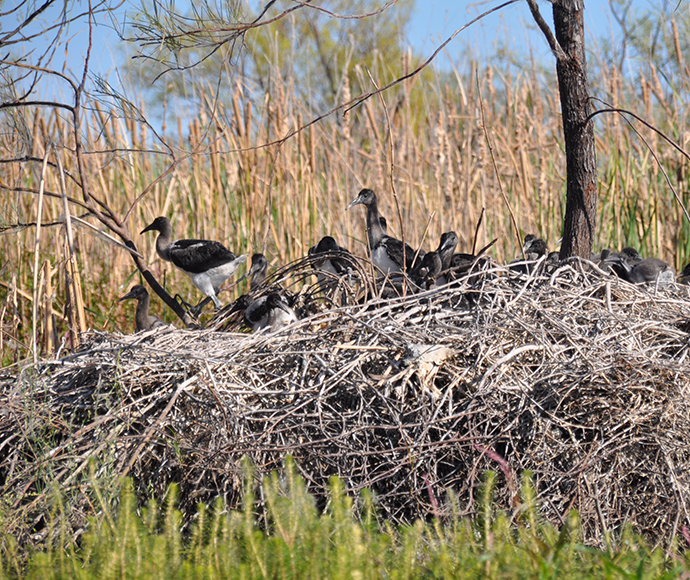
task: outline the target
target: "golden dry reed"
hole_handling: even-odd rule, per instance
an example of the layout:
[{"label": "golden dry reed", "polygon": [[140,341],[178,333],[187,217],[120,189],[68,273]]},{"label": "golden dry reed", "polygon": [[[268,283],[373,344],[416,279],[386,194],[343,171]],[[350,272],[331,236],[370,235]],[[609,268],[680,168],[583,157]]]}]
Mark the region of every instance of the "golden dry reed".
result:
[{"label": "golden dry reed", "polygon": [[[93,195],[122,219],[153,272],[169,291],[195,303],[200,297],[185,275],[155,256],[154,234],[138,235],[159,214],[171,217],[175,236],[218,240],[237,253],[264,252],[274,266],[303,256],[326,233],[357,254],[365,254],[364,209],[357,207],[346,213],[345,208],[363,186],[375,189],[392,231],[415,247],[436,248],[441,232],[454,229],[460,238],[458,251],[471,251],[478,217],[486,209],[476,247],[498,238],[490,253],[498,260],[512,260],[521,245],[514,232],[499,182],[523,235],[532,232],[544,237],[553,248],[560,236],[565,187],[565,163],[558,96],[553,78],[534,67],[516,73],[514,68],[469,64],[465,71],[438,72],[430,69],[348,112],[331,115],[278,144],[270,145],[322,113],[309,110],[293,78],[276,75],[260,95],[239,82],[219,105],[212,92],[197,94],[199,105],[179,116],[167,109],[162,134],[174,153],[177,164],[144,123],[116,116],[98,105],[85,113],[84,132],[88,183]],[[1,203],[4,235],[0,236],[0,322],[3,365],[31,355],[32,295],[40,302],[36,316],[44,351],[70,344],[65,282],[66,247],[60,183],[55,156],[49,157],[38,263],[45,264],[44,275],[34,273],[35,227],[14,227],[36,221],[41,164],[48,143],[53,143],[65,166],[67,197],[82,201],[69,124],[63,114],[43,108],[23,118],[24,131],[1,131],[2,148],[19,158],[29,154],[40,161],[0,164]],[[596,249],[630,245],[682,267],[688,255],[690,231],[648,143],[687,206],[687,161],[660,137],[637,123],[647,145],[617,113],[595,118],[600,172],[600,198]],[[76,223],[72,224],[88,327],[131,332],[134,305],[116,301],[140,280],[129,254]],[[653,68],[629,80],[616,69],[593,62],[593,93],[614,106],[630,108],[685,146],[689,140],[687,110],[666,95]],[[400,64],[379,64],[370,71],[373,80],[411,69],[408,54]],[[154,296],[152,312],[174,321]],[[351,97],[346,79],[340,84],[341,103]],[[83,218],[84,208],[71,202],[70,215]],[[228,303],[241,289],[222,292],[221,299]],[[402,225],[397,218],[393,190],[397,195],[402,213]],[[490,149],[496,160],[498,176],[492,165]],[[84,218],[103,229],[93,217]],[[33,292],[34,279],[42,286]]]}]

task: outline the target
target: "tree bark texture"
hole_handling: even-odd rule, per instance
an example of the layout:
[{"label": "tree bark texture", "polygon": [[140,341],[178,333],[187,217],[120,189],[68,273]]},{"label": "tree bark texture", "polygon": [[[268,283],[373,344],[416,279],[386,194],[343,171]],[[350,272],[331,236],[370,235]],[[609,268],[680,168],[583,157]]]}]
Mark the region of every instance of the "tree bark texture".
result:
[{"label": "tree bark texture", "polygon": [[553,0],[553,13],[556,38],[565,55],[557,60],[557,73],[561,104],[567,164],[567,192],[563,236],[560,254],[561,259],[577,256],[589,259],[596,225],[597,189],[597,167],[593,123],[587,119],[591,112],[591,107],[587,74],[583,17],[584,0]]}]

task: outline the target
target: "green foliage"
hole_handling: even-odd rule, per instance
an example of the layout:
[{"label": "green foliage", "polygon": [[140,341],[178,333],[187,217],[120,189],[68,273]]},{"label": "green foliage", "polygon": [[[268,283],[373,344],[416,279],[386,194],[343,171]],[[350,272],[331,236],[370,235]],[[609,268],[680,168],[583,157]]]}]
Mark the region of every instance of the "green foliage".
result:
[{"label": "green foliage", "polygon": [[46,579],[113,578],[141,579],[208,578],[342,579],[474,578],[678,578],[690,569],[688,557],[667,561],[660,550],[651,550],[627,529],[609,553],[589,548],[578,543],[580,522],[575,512],[568,515],[560,531],[543,522],[539,516],[535,491],[527,473],[523,477],[521,498],[512,518],[491,508],[496,475],[489,473],[479,496],[479,514],[473,519],[453,516],[444,521],[418,522],[397,529],[386,523],[377,525],[370,493],[361,494],[361,509],[356,511],[340,480],[334,477],[327,507],[321,514],[292,461],[288,460],[285,469],[264,479],[260,489],[263,502],[257,506],[248,474],[242,511],[227,511],[219,498],[211,510],[201,505],[194,521],[186,525],[176,507],[177,489],[172,486],[161,510],[153,499],[140,509],[130,480],[122,484],[118,512],[111,517],[106,505],[92,521],[79,546],[70,538],[61,501],[57,498],[50,526],[50,541],[44,550],[34,553],[25,571],[21,569],[15,543],[5,537],[0,555],[0,579],[21,577]]},{"label": "green foliage", "polygon": [[[328,3],[327,12],[305,5],[296,11],[293,3],[277,2],[264,13],[264,6],[249,2],[206,1],[192,4],[184,15],[173,1],[159,2],[143,0],[131,23],[130,46],[146,63],[134,78],[139,90],[153,91],[162,102],[166,95],[195,101],[205,92],[218,86],[221,101],[240,76],[242,83],[266,92],[277,82],[292,82],[298,93],[300,105],[313,109],[332,106],[343,99],[343,92],[354,95],[374,89],[369,73],[380,86],[403,75],[403,60],[409,68],[410,61],[405,54],[405,32],[414,7],[414,0],[400,0],[394,5],[379,12],[384,3],[373,3],[367,0],[334,0]],[[237,30],[256,20],[269,23],[251,28],[241,38]]]}]

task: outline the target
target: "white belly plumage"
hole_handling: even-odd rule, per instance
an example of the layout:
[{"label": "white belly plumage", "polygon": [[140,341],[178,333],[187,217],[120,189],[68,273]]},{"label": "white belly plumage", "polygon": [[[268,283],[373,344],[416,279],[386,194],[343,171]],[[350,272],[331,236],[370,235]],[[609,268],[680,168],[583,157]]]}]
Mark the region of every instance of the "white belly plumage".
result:
[{"label": "white belly plumage", "polygon": [[385,274],[400,272],[401,268],[390,258],[385,245],[380,245],[372,251],[372,261],[376,267],[380,269]]},{"label": "white belly plumage", "polygon": [[[219,288],[224,282],[234,274],[240,262],[245,261],[238,258],[233,261],[200,273],[195,273],[185,272],[191,279],[193,284],[204,294],[209,295],[204,289],[210,287],[215,290]],[[244,257],[246,261],[246,257],[242,256],[240,258]]]},{"label": "white belly plumage", "polygon": [[197,289],[205,295],[211,297],[216,308],[220,308],[221,304],[216,294],[221,285],[234,274],[239,264],[246,261],[246,255],[241,255],[234,260],[200,273],[193,273],[183,270],[190,277],[192,282]]}]

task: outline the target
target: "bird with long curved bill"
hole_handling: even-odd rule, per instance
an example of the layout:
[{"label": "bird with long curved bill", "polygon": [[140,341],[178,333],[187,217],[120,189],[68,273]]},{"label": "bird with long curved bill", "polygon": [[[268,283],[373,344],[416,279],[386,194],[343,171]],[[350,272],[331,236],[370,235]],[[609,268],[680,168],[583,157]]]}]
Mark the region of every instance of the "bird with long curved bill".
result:
[{"label": "bird with long curved bill", "polygon": [[[212,300],[216,309],[220,309],[222,305],[217,296],[221,286],[227,279],[233,276],[239,264],[246,261],[246,255],[237,256],[219,242],[206,240],[192,239],[184,239],[172,241],[172,227],[169,220],[165,217],[158,217],[140,233],[155,231],[159,232],[156,242],[156,249],[159,256],[164,260],[171,262],[179,269],[189,276],[194,286],[201,292]],[[199,305],[203,307],[204,301]]]},{"label": "bird with long curved bill", "polygon": [[158,318],[149,314],[150,298],[149,294],[145,287],[141,285],[135,285],[126,295],[119,299],[119,302],[130,299],[137,299],[137,305],[135,313],[135,332],[168,326]]},{"label": "bird with long curved bill", "polygon": [[[407,244],[403,245],[402,241],[387,235],[381,223],[376,194],[370,189],[361,189],[357,197],[347,206],[346,211],[358,204],[365,205],[367,209],[366,222],[368,240],[372,262],[384,275],[404,271],[410,271],[423,259],[425,252],[420,249],[418,253]],[[404,250],[404,264],[403,261],[403,246]]]}]

